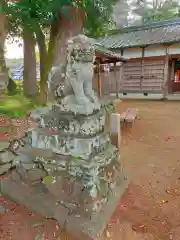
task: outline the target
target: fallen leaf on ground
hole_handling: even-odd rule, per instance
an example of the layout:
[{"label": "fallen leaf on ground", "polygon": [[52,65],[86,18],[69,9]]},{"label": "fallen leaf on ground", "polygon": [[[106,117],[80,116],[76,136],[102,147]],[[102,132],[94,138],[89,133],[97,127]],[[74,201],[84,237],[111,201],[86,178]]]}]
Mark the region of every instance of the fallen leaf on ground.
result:
[{"label": "fallen leaf on ground", "polygon": [[6,200],[2,197],[0,197],[0,203],[4,202]]},{"label": "fallen leaf on ground", "polygon": [[162,200],[160,201],[156,201],[160,204],[163,204],[168,203],[168,200]]},{"label": "fallen leaf on ground", "polygon": [[106,236],[107,238],[111,238],[111,235],[109,231],[106,231]]},{"label": "fallen leaf on ground", "polygon": [[146,225],[141,225],[140,228],[144,228],[145,226]]},{"label": "fallen leaf on ground", "polygon": [[180,190],[174,189],[166,189],[165,192],[170,195],[175,196],[179,196],[180,194]]},{"label": "fallen leaf on ground", "polygon": [[10,177],[6,176],[0,176],[0,180],[8,179]]},{"label": "fallen leaf on ground", "polygon": [[168,189],[164,190],[167,192],[165,193],[172,194],[172,192]]}]

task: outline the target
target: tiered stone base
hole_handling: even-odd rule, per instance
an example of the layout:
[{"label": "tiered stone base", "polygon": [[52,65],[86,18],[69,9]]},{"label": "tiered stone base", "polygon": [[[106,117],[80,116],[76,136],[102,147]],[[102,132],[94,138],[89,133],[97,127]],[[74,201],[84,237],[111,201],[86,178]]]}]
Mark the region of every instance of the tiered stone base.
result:
[{"label": "tiered stone base", "polygon": [[50,193],[44,184],[40,183],[30,186],[24,185],[19,178],[15,178],[17,172],[12,172],[7,179],[1,180],[0,190],[4,196],[8,197],[12,200],[18,203],[23,205],[32,211],[35,211],[40,213],[44,216],[48,218],[52,218],[57,220],[61,228],[71,233],[80,240],[86,240],[95,239],[102,234],[112,215],[115,210],[118,203],[128,184],[128,181],[126,177],[121,176],[116,186],[108,197],[108,201],[104,205],[100,212],[93,214],[91,218],[83,216],[79,216],[72,214],[68,208],[57,202],[57,200],[52,193]]},{"label": "tiered stone base", "polygon": [[123,176],[122,167],[120,161],[120,154],[117,148],[111,144],[109,133],[105,130],[105,122],[107,109],[112,108],[111,104],[102,105],[99,111],[87,116],[80,114],[73,114],[70,112],[49,111],[44,109],[41,113],[36,111],[31,114],[31,120],[36,126],[29,129],[20,140],[15,140],[11,142],[9,147],[2,150],[0,156],[0,166],[8,167],[0,173],[8,172],[8,179],[1,180],[1,191],[4,195],[34,211],[41,213],[46,217],[56,219],[62,227],[82,240],[94,239],[101,235],[116,207],[119,200],[127,185],[127,179]]}]

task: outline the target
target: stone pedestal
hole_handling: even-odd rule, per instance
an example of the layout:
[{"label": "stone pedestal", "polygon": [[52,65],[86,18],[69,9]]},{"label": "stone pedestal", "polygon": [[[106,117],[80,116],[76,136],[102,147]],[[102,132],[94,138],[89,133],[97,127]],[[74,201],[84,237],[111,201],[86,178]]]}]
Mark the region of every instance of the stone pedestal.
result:
[{"label": "stone pedestal", "polygon": [[111,144],[110,134],[104,130],[106,109],[107,110],[111,103],[107,103],[98,111],[90,115],[74,115],[68,112],[48,111],[33,112],[31,116],[34,120],[39,123],[39,127],[29,131],[23,139],[24,147],[18,150],[17,155],[13,161],[16,168],[9,176],[9,178],[1,181],[1,189],[2,193],[15,201],[24,205],[32,210],[39,212],[45,216],[50,218],[54,218],[59,222],[61,227],[65,226],[67,230],[78,236],[81,239],[95,238],[102,233],[112,214],[115,210],[118,202],[127,185],[127,180],[124,176],[121,168],[119,151],[115,146]]}]

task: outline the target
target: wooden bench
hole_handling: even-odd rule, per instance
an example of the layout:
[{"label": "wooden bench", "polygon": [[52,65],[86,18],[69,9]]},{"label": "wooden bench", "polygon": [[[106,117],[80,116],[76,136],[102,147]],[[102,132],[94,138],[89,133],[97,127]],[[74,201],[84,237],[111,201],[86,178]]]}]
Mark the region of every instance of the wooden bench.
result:
[{"label": "wooden bench", "polygon": [[126,127],[132,127],[132,126],[134,122],[137,117],[138,109],[134,108],[128,108],[127,110],[120,115],[120,119],[121,123],[124,123]]}]

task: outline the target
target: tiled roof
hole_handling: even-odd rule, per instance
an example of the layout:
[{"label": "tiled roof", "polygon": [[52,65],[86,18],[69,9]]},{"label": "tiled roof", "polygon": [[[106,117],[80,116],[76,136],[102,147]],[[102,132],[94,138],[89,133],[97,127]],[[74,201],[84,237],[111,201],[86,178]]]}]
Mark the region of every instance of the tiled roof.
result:
[{"label": "tiled roof", "polygon": [[111,31],[110,35],[103,37],[98,39],[98,43],[105,47],[109,49],[124,48],[143,46],[144,46],[161,43],[162,44],[180,42],[180,19],[176,19],[176,20],[157,22],[148,25],[144,25],[136,27],[127,27],[120,30],[115,30]]},{"label": "tiled roof", "polygon": [[102,54],[106,57],[113,58],[115,58],[123,62],[127,61],[126,60],[125,58],[121,56],[121,54],[116,53],[110,50],[106,47],[99,43],[100,42],[96,40],[98,39],[91,38],[91,40],[95,48],[96,53]]},{"label": "tiled roof", "polygon": [[114,53],[113,51],[109,50],[106,48],[98,44],[95,44],[95,49],[97,53],[102,53],[107,57],[114,58],[118,59],[123,62],[127,60],[121,56],[121,54]]}]

